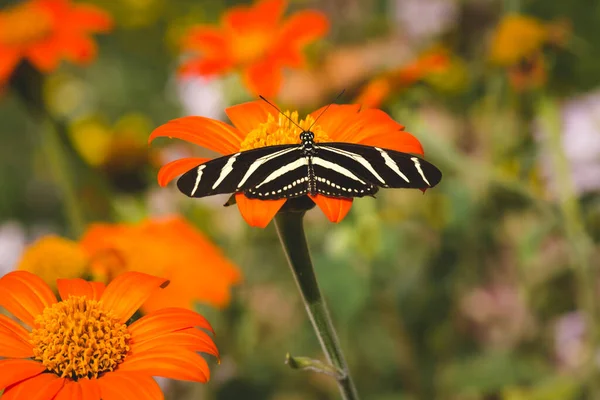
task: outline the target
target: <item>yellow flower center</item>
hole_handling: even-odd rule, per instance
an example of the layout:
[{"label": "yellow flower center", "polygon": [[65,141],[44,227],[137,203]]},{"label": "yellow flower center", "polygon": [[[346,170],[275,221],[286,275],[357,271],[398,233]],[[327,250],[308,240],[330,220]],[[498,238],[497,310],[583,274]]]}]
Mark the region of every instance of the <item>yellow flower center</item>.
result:
[{"label": "yellow flower center", "polygon": [[[285,116],[280,114],[277,121],[270,113],[267,122],[262,123],[248,133],[241,145],[241,151],[249,150],[269,146],[287,144],[297,144],[301,143],[300,136],[301,131],[310,129],[315,135],[314,142],[328,142],[332,141],[319,125],[312,126],[314,122],[314,118],[309,115],[304,119],[299,121],[297,111],[292,112],[286,111]],[[303,129],[301,130],[286,117],[288,117]]]},{"label": "yellow flower center", "polygon": [[234,36],[232,41],[233,45],[232,49],[234,57],[240,64],[245,65],[249,64],[256,60],[263,58],[263,57],[269,48],[271,43],[271,37],[268,33],[260,31],[261,32],[250,32],[242,34],[238,33]]},{"label": "yellow flower center", "polygon": [[56,289],[56,278],[76,278],[84,276],[88,272],[89,260],[88,256],[78,243],[57,236],[51,235],[42,238],[27,248],[22,257],[17,269],[32,272],[44,280],[51,288]]},{"label": "yellow flower center", "polygon": [[47,308],[35,319],[35,326],[30,335],[34,351],[34,358],[42,363],[48,370],[60,376],[76,380],[80,378],[96,378],[102,373],[112,371],[123,361],[129,350],[128,344],[130,336],[126,325],[119,322],[112,312],[103,310],[101,302],[90,300],[83,296],[72,296]]},{"label": "yellow flower center", "polygon": [[25,3],[10,8],[0,14],[0,43],[7,45],[25,45],[46,38],[53,28],[52,17],[37,6]]}]

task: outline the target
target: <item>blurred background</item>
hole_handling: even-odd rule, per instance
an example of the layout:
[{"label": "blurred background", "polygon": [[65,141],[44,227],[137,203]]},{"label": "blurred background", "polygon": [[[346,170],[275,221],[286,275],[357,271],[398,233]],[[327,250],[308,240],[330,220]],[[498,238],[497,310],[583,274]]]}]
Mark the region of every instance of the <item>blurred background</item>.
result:
[{"label": "blurred background", "polygon": [[[600,2],[587,0],[290,0],[286,15],[305,9],[321,10],[330,21],[329,34],[306,47],[307,65],[300,69],[285,69],[283,85],[274,100],[283,108],[310,112],[331,101],[344,88],[339,103],[357,103],[385,110],[423,143],[426,157],[444,172],[442,184],[424,194],[415,190],[380,191],[376,199],[358,199],[344,222],[332,225],[318,209],[307,213],[306,228],[318,277],[362,398],[372,400],[448,399],[453,400],[543,400],[600,399],[598,285],[600,246]],[[177,71],[183,56],[180,43],[187,29],[196,24],[217,24],[225,11],[246,1],[178,0],[90,1],[113,16],[114,29],[96,37],[98,56],[85,68],[67,62],[43,75],[22,64],[1,88],[0,106],[0,275],[19,267],[23,253],[35,241],[53,233],[77,242],[82,234],[68,222],[128,224],[179,213],[239,268],[241,277],[231,288],[231,297],[216,304],[199,297],[195,307],[213,323],[222,357],[220,365],[211,359],[212,379],[207,385],[162,381],[168,399],[323,400],[340,398],[334,381],[326,376],[293,370],[284,364],[286,353],[323,359],[272,225],[263,230],[246,226],[236,207],[222,207],[228,196],[191,200],[179,193],[173,184],[161,189],[155,181],[159,166],[182,156],[214,157],[214,153],[179,141],[161,140],[148,147],[147,137],[154,128],[171,119],[191,114],[225,120],[224,107],[257,98],[245,88],[238,74],[182,77]],[[61,278],[60,263],[41,267]],[[31,87],[39,88],[37,102],[24,94]],[[0,12],[19,1],[1,0]]]}]

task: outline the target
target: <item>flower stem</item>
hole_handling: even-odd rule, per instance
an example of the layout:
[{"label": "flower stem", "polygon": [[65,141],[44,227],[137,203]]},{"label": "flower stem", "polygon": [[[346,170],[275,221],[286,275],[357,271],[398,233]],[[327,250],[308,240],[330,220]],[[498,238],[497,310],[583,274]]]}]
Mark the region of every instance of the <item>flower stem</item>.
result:
[{"label": "flower stem", "polygon": [[65,148],[65,138],[67,137],[66,126],[55,118],[47,111],[43,98],[43,93],[44,76],[27,62],[20,64],[10,81],[11,86],[27,108],[30,114],[42,121],[47,128],[47,132],[41,134],[42,147],[45,153],[51,171],[63,197],[64,214],[67,219],[72,237],[77,238],[83,233],[85,221],[74,183],[73,169],[69,162],[69,156]]},{"label": "flower stem", "polygon": [[342,372],[341,376],[337,380],[343,400],[357,400],[359,397],[353,382],[326,305],[319,288],[312,263],[304,231],[303,222],[304,212],[279,212],[275,218],[275,223],[278,234],[297,284],[313,327],[329,362],[338,370]]},{"label": "flower stem", "polygon": [[584,378],[588,386],[589,398],[600,399],[600,372],[598,368],[596,355],[600,347],[600,331],[598,323],[599,312],[598,305],[597,284],[598,273],[597,268],[591,261],[593,250],[593,244],[585,229],[577,195],[572,178],[569,164],[564,149],[561,132],[562,123],[556,102],[547,98],[541,101],[539,113],[543,120],[546,136],[546,144],[553,161],[556,190],[557,195],[567,241],[571,250],[572,262],[579,292],[578,305],[584,312],[587,331],[588,358],[584,370]]}]

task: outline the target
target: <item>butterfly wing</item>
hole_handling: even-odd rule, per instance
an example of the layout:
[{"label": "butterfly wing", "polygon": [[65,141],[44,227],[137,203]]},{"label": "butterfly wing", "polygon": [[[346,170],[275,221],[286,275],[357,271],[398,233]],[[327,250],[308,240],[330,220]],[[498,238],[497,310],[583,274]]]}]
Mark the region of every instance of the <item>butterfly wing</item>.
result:
[{"label": "butterfly wing", "polygon": [[[382,148],[346,143],[334,143],[320,143],[317,147],[317,157],[326,163],[335,167],[330,168],[321,174],[332,174],[331,170],[336,171],[335,179],[324,177],[342,187],[336,193],[344,192],[353,193],[353,197],[361,197],[374,190],[368,185],[389,188],[412,188],[425,189],[433,187],[440,182],[442,175],[440,170],[432,164],[425,160],[410,154]],[[347,180],[342,181],[340,174]],[[360,190],[365,190],[364,195]]]},{"label": "butterfly wing", "polygon": [[298,154],[298,145],[280,145],[265,147],[224,156],[204,163],[188,171],[179,178],[177,185],[180,191],[190,197],[203,197],[218,194],[244,191],[259,184],[275,170],[292,161]]}]

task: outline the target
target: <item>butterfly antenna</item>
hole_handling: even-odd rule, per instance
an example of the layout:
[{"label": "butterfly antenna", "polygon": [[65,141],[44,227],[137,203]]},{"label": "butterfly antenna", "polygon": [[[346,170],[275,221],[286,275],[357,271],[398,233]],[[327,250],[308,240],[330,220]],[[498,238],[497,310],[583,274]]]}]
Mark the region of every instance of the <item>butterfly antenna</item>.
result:
[{"label": "butterfly antenna", "polygon": [[303,132],[304,132],[304,129],[297,123],[287,115],[280,110],[279,108],[264,97],[261,95],[259,95],[259,98],[266,102],[268,104],[275,108],[280,114],[287,118],[290,122],[296,126]]},{"label": "butterfly antenna", "polygon": [[309,132],[311,129],[316,123],[323,114],[327,111],[330,106],[336,102],[345,91],[345,89],[343,89],[335,98],[333,101],[333,102],[326,106],[326,108],[319,114],[315,120],[311,125],[308,130]]}]

